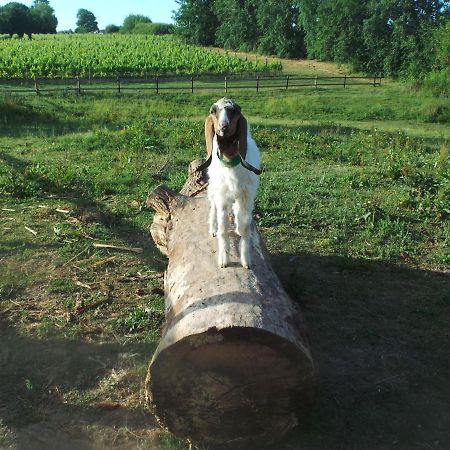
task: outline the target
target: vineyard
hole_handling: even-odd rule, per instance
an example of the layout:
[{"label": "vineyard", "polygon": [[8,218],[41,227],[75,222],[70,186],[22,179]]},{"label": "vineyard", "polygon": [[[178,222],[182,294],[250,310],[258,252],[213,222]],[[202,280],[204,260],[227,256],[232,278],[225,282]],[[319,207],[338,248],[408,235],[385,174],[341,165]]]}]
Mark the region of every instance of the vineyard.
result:
[{"label": "vineyard", "polygon": [[33,35],[33,39],[0,39],[0,77],[5,79],[42,77],[55,78],[64,78],[77,76],[88,77],[134,76],[168,74],[221,74],[255,72],[274,72],[282,70],[279,62],[269,62],[265,59],[250,61],[235,56],[184,44],[173,36],[159,36],[99,34],[73,35]]}]

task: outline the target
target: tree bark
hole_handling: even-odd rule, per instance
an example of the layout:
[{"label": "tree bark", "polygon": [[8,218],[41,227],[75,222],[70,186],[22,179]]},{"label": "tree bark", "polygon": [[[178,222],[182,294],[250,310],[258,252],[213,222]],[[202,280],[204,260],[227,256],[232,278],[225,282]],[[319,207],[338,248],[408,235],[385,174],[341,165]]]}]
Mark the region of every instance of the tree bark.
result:
[{"label": "tree bark", "polygon": [[311,355],[305,324],[301,313],[282,287],[270,264],[268,254],[257,228],[252,225],[252,268],[248,270],[241,267],[237,248],[238,238],[232,230],[231,266],[224,269],[218,268],[216,253],[216,240],[208,235],[208,201],[204,191],[207,185],[203,174],[194,172],[200,162],[194,161],[190,167],[190,176],[180,194],[164,186],[158,187],[146,200],[157,212],[150,231],[158,247],[170,258],[165,276],[166,322],[161,340],[150,364],[146,384],[147,398],[161,425],[178,436],[188,438],[197,443],[218,447],[241,448],[261,447],[278,440],[290,429],[303,420],[313,405],[317,388],[317,371]]}]

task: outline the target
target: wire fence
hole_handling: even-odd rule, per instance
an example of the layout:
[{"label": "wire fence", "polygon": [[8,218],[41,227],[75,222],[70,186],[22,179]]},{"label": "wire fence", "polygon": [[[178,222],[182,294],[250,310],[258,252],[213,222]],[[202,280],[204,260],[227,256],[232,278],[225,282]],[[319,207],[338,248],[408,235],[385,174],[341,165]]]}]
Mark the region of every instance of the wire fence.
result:
[{"label": "wire fence", "polygon": [[192,93],[208,90],[220,90],[226,93],[237,90],[252,90],[258,92],[265,90],[291,90],[308,87],[315,88],[330,86],[346,88],[353,86],[370,86],[374,87],[381,86],[382,76],[316,76],[312,77],[287,75],[259,75],[242,77],[234,75],[230,76],[162,76],[146,77],[84,78],[79,77],[55,79],[45,78],[23,79],[0,79],[0,93],[33,93],[37,95],[53,92],[74,92],[78,94],[102,91],[114,91],[118,93],[123,93],[135,91],[145,91],[160,94],[166,92],[188,92]]}]

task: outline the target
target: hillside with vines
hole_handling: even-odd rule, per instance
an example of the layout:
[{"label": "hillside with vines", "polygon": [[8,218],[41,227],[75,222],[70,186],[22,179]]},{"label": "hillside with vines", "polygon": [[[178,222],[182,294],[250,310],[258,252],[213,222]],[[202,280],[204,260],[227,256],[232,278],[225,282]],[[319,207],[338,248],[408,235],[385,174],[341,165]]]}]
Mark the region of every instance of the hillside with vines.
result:
[{"label": "hillside with vines", "polygon": [[99,34],[65,34],[61,35],[34,35],[32,39],[0,39],[0,78],[25,78],[38,77],[61,78],[79,76],[108,77],[120,75],[127,76],[192,74],[219,74],[273,71],[281,71],[281,64],[276,62],[268,62],[264,59],[250,61],[231,54],[223,54],[212,50],[186,44],[172,36],[159,36]]}]

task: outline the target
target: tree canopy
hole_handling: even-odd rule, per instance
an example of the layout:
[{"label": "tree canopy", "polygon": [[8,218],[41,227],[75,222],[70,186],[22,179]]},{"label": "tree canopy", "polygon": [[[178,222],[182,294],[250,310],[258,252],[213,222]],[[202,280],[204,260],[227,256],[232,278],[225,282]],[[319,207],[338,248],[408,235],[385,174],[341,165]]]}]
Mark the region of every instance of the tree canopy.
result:
[{"label": "tree canopy", "polygon": [[35,0],[30,8],[18,2],[11,2],[0,8],[0,34],[16,34],[20,36],[26,34],[30,36],[34,33],[56,33],[56,28],[58,22],[53,9],[49,4],[49,0]]},{"label": "tree canopy", "polygon": [[143,15],[135,14],[129,14],[124,20],[123,24],[121,28],[121,32],[126,33],[131,33],[135,29],[138,24],[147,23],[152,23],[151,19],[150,18]]},{"label": "tree canopy", "polygon": [[445,38],[450,14],[450,1],[442,0],[177,0],[179,7],[174,16],[178,33],[189,42],[204,45],[218,45],[233,49],[254,50],[283,57],[306,57],[351,64],[356,70],[402,77],[421,76],[436,67],[438,59],[442,63],[443,41],[448,42]]},{"label": "tree canopy", "polygon": [[98,32],[99,30],[97,21],[95,15],[91,11],[84,9],[79,9],[77,13],[77,19],[75,32],[80,33]]},{"label": "tree canopy", "polygon": [[179,8],[175,13],[174,17],[178,27],[177,31],[187,42],[202,45],[212,45],[216,43],[215,33],[219,23],[218,19],[213,9],[214,0],[175,0],[179,4]]}]

